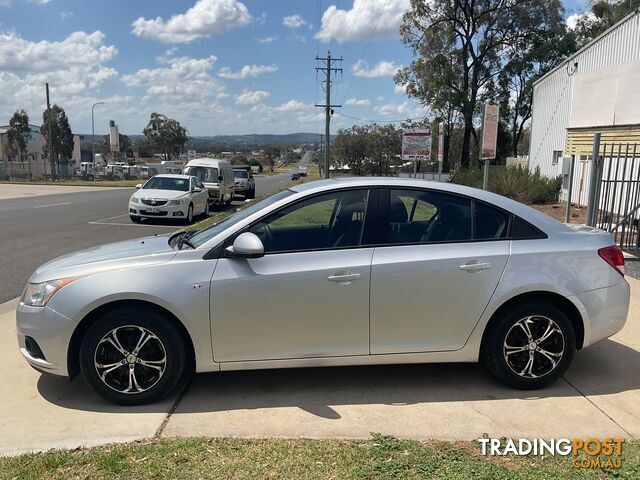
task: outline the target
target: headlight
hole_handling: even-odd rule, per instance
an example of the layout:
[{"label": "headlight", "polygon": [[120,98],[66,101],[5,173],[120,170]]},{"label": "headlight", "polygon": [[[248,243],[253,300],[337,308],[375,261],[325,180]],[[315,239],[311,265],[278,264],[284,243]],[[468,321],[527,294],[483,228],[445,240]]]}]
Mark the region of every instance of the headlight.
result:
[{"label": "headlight", "polygon": [[169,205],[181,205],[185,203],[186,201],[186,199],[182,198],[184,199],[171,200],[169,203]]},{"label": "headlight", "polygon": [[139,203],[139,199],[137,197],[133,196],[130,198],[130,202],[134,204],[138,204]]},{"label": "headlight", "polygon": [[44,307],[55,293],[63,287],[71,283],[81,277],[71,277],[62,279],[54,280],[38,283],[28,283],[21,299],[21,303],[28,306],[40,307]]}]

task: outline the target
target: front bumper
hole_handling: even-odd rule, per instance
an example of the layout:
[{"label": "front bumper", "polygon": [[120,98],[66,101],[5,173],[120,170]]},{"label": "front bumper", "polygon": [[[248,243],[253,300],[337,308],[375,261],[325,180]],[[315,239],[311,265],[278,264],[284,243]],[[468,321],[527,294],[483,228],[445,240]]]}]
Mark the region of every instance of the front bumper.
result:
[{"label": "front bumper", "polygon": [[141,203],[136,204],[129,202],[129,214],[135,216],[146,218],[185,218],[189,204],[187,203],[180,205],[170,205],[167,203],[166,205],[153,207],[145,205]]},{"label": "front bumper", "polygon": [[[68,368],[67,359],[69,344],[74,326],[72,320],[48,307],[30,307],[19,303],[16,312],[16,327],[19,350],[24,359],[37,370],[62,376],[68,376]],[[31,337],[38,345],[44,358],[42,358],[27,347],[27,337]]]}]

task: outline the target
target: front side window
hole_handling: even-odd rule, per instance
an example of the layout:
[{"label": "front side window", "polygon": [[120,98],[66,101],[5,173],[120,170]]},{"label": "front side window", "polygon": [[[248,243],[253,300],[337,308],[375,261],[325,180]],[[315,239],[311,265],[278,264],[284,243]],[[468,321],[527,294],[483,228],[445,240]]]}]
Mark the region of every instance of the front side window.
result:
[{"label": "front side window", "polygon": [[266,253],[272,253],[288,251],[317,250],[361,246],[364,228],[365,216],[369,194],[369,190],[347,190],[320,195],[301,201],[272,214],[253,225],[249,230],[262,240]]},{"label": "front side window", "polygon": [[389,194],[389,217],[381,244],[407,244],[467,241],[472,239],[471,218],[471,200],[445,193],[420,190],[398,189],[390,189]]}]

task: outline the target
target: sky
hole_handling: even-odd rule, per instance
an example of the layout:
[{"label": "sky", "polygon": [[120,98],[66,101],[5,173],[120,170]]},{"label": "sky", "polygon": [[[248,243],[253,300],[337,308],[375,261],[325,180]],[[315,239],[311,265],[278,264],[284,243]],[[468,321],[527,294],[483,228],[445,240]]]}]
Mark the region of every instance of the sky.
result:
[{"label": "sky", "polygon": [[[91,105],[105,102],[95,107],[95,134],[107,133],[109,120],[114,120],[124,134],[141,134],[152,112],[160,112],[181,122],[192,136],[257,133],[323,132],[324,112],[313,105],[324,102],[324,93],[315,70],[317,55],[343,56],[342,72],[332,85],[332,102],[343,106],[335,111],[358,120],[337,114],[332,117],[332,131],[370,120],[389,121],[423,117],[427,112],[393,83],[394,72],[411,61],[411,51],[401,43],[397,29],[410,0],[122,0],[98,1],[78,0],[0,0],[0,124],[6,124],[14,111],[22,107],[29,112],[31,123],[39,125],[46,102],[44,82],[50,83],[51,101],[65,108],[74,133],[91,133]],[[586,11],[586,0],[564,0],[568,18]]]}]

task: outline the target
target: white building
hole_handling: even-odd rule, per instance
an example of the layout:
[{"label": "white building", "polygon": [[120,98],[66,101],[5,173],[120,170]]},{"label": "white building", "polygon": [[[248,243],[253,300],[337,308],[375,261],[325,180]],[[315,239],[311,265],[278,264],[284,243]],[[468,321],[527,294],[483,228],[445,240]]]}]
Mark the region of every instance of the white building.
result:
[{"label": "white building", "polygon": [[[575,163],[572,202],[585,205],[587,199],[590,160],[595,132],[602,132],[601,144],[640,143],[640,8],[598,37],[534,83],[533,92],[533,110],[529,156],[531,170],[539,167],[542,174],[550,176],[566,175],[568,164],[563,158],[575,156]],[[561,197],[566,197],[568,182],[566,176]]]}]

